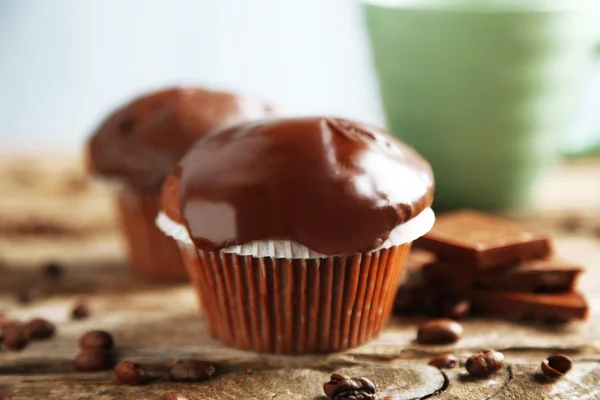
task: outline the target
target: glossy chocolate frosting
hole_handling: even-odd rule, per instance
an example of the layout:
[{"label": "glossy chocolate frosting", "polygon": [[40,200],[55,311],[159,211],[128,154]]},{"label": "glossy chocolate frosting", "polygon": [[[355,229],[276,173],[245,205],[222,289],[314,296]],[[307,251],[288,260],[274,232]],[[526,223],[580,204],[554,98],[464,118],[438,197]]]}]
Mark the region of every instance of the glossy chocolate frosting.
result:
[{"label": "glossy chocolate frosting", "polygon": [[89,166],[92,172],[105,177],[120,179],[135,189],[147,192],[158,192],[164,180],[179,160],[196,140],[211,131],[226,125],[263,117],[271,112],[270,106],[229,93],[211,91],[199,88],[170,88],[140,97],[112,113],[98,128],[89,141]]},{"label": "glossy chocolate frosting", "polygon": [[197,247],[207,250],[218,250],[232,245],[264,240],[291,240],[326,255],[352,254],[376,249],[387,239],[391,230],[414,217],[431,205],[433,196],[433,177],[430,165],[411,148],[379,130],[343,119],[315,117],[256,121],[231,127],[211,134],[198,141],[180,162],[162,190],[162,210],[172,219],[184,224]]}]

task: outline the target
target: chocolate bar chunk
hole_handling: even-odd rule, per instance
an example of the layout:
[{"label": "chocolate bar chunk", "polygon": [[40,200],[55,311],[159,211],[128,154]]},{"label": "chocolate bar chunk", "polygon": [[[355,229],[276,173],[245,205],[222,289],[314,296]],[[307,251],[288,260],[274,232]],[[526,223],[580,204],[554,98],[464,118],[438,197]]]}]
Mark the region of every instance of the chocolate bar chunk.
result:
[{"label": "chocolate bar chunk", "polygon": [[472,268],[468,268],[461,265],[442,261],[425,264],[422,268],[422,273],[426,279],[435,283],[450,285],[459,293],[472,288],[524,292],[565,292],[570,291],[575,287],[577,280],[583,269],[575,264],[558,259],[549,259],[547,260],[524,261],[507,268],[480,271]]},{"label": "chocolate bar chunk", "polygon": [[513,222],[471,210],[462,210],[439,216],[432,230],[414,243],[415,247],[429,250],[435,253],[442,259],[479,269],[486,269],[504,266],[520,261],[547,258],[552,252],[552,246],[551,239],[547,236],[532,232]]},{"label": "chocolate bar chunk", "polygon": [[429,288],[423,281],[422,271],[424,265],[434,262],[437,259],[433,253],[423,250],[416,249],[411,251],[405,265],[405,271],[395,299],[394,312],[401,314],[419,314],[423,313],[428,314],[433,308],[436,303],[438,295]]},{"label": "chocolate bar chunk", "polygon": [[559,321],[566,321],[587,319],[588,315],[588,306],[584,297],[579,292],[570,292],[558,294],[537,294],[517,292],[496,292],[479,290],[473,292],[471,297],[473,309],[478,312],[503,318],[512,319],[531,318],[536,320]]}]

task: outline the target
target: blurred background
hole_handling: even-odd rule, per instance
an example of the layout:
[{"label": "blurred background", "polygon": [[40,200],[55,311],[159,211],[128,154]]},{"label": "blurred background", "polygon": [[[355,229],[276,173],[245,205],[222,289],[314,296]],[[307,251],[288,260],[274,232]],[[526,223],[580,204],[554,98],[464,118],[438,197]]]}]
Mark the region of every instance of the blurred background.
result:
[{"label": "blurred background", "polygon": [[241,91],[267,99],[293,114],[334,113],[382,124],[381,116],[358,3],[348,0],[315,0],[293,1],[265,0],[0,0],[0,147],[35,149],[44,146],[61,149],[65,146],[77,148],[102,117],[114,107],[139,93],[162,86],[180,83],[197,83],[219,88]]},{"label": "blurred background", "polygon": [[[90,132],[109,111],[140,93],[175,84],[198,84],[220,89],[239,91],[271,101],[288,115],[334,114],[385,126],[429,158],[437,174],[459,164],[468,172],[485,163],[484,173],[459,183],[452,178],[464,174],[460,168],[439,180],[439,199],[447,198],[447,209],[468,204],[482,208],[510,208],[526,202],[523,187],[529,187],[557,154],[593,154],[600,146],[600,20],[595,12],[597,0],[505,0],[314,0],[292,1],[269,0],[0,0],[0,151],[79,150]],[[476,195],[499,198],[498,191],[515,193],[498,203],[467,203]],[[500,189],[481,190],[491,173]],[[480,160],[484,144],[493,146],[496,152]],[[459,199],[446,194],[457,187],[465,187]]]}]

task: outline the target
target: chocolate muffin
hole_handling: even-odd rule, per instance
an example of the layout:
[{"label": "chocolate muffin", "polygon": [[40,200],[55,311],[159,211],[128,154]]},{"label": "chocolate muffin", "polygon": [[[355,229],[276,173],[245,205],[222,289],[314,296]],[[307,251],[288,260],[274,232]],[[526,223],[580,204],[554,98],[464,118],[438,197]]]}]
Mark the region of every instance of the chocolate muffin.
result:
[{"label": "chocolate muffin", "polygon": [[295,354],[341,351],[364,343],[381,332],[389,317],[400,277],[413,240],[429,231],[436,219],[430,207],[433,197],[433,177],[430,165],[412,149],[380,130],[344,119],[315,117],[256,121],[233,126],[200,139],[183,158],[163,186],[158,226],[167,234],[179,241],[189,274],[200,298],[211,334],[228,345],[253,351]]},{"label": "chocolate muffin", "polygon": [[166,89],[141,96],[110,114],[94,133],[88,143],[88,162],[91,173],[115,183],[121,224],[129,249],[131,262],[137,272],[146,277],[163,280],[183,280],[187,277],[179,251],[175,242],[161,233],[155,226],[154,221],[159,210],[158,202],[161,185],[178,161],[197,139],[218,128],[241,121],[264,117],[270,113],[270,108],[265,104],[229,93],[211,91],[199,88],[186,87]]}]

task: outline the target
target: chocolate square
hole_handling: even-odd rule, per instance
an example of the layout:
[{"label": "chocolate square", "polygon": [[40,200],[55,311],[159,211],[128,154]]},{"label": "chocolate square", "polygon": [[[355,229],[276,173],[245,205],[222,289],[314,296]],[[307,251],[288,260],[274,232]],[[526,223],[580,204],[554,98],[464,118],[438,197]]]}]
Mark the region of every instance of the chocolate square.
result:
[{"label": "chocolate square", "polygon": [[506,266],[519,261],[548,258],[552,252],[552,242],[549,236],[533,232],[513,222],[472,210],[463,210],[440,215],[431,231],[413,243],[415,247],[429,250],[437,254],[439,258],[456,264],[460,264],[481,270]]},{"label": "chocolate square", "polygon": [[422,266],[422,273],[425,279],[437,284],[451,285],[455,292],[462,293],[466,290],[475,289],[483,289],[528,292],[545,292],[554,293],[571,291],[575,287],[578,278],[583,271],[583,268],[575,264],[556,258],[544,260],[523,261],[506,268],[487,270],[479,270],[462,265],[442,261],[429,263]]},{"label": "chocolate square", "polygon": [[547,321],[562,322],[587,319],[589,310],[585,299],[579,292],[569,292],[557,294],[545,294],[514,292],[498,292],[479,290],[473,292],[471,298],[473,309],[478,312],[508,319],[520,319],[524,318]]}]

